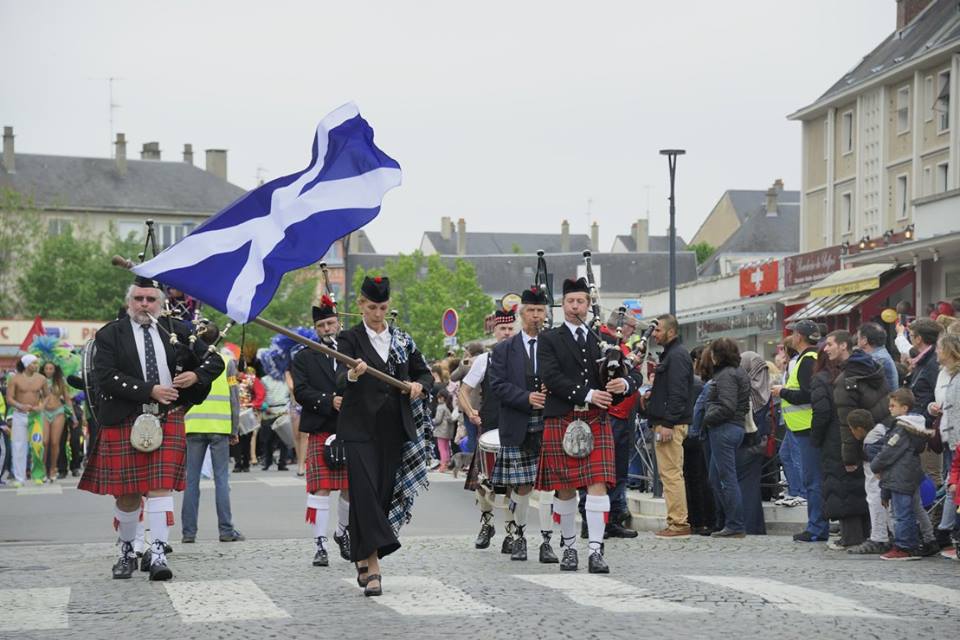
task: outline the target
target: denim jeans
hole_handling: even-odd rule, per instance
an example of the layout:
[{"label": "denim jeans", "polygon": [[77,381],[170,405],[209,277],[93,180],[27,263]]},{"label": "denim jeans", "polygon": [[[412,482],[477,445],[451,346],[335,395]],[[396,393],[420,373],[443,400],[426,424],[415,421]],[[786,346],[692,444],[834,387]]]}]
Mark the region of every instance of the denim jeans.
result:
[{"label": "denim jeans", "polygon": [[796,436],[787,428],[779,450],[779,457],[784,471],[784,475],[787,482],[787,492],[790,496],[806,498],[801,465],[799,447]]},{"label": "denim jeans", "polygon": [[[956,508],[954,499],[950,492],[946,490],[942,516],[938,528],[944,530],[952,530],[957,519]],[[953,458],[955,454],[954,450],[945,445],[942,453],[944,486],[946,487]]]},{"label": "denim jeans", "polygon": [[467,443],[466,448],[461,447],[461,451],[465,453],[471,453],[475,452],[477,447],[479,434],[479,430],[478,426],[468,419],[465,419],[464,424],[467,435]]},{"label": "denim jeans", "polygon": [[919,548],[917,519],[914,510],[914,495],[891,492],[891,502],[894,520],[894,542],[897,547],[906,551],[914,551]]},{"label": "denim jeans", "polygon": [[800,456],[802,484],[806,493],[808,517],[806,529],[809,533],[822,540],[827,540],[829,533],[829,523],[823,515],[821,483],[821,473],[820,450],[812,445],[810,438],[810,430],[798,432],[793,432]]},{"label": "denim jeans", "polygon": [[718,502],[722,505],[724,516],[724,528],[736,532],[745,532],[743,505],[742,496],[737,476],[736,459],[737,450],[742,442],[745,434],[744,428],[731,422],[707,428],[710,445],[710,462],[709,475],[711,486]]},{"label": "denim jeans", "polygon": [[182,532],[184,536],[196,536],[200,490],[199,485],[201,468],[207,448],[210,449],[213,468],[219,533],[223,535],[232,533],[234,529],[231,511],[229,481],[229,434],[202,434],[192,433],[187,435],[186,468],[186,484],[181,512]]}]

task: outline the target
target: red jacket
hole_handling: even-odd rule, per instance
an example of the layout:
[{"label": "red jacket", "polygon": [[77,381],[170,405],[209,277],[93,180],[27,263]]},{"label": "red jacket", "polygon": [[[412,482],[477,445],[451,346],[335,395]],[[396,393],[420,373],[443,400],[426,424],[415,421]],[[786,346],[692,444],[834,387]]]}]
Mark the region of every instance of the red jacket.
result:
[{"label": "red jacket", "polygon": [[958,445],[955,451],[949,474],[948,486],[951,485],[957,486],[960,482],[960,445]]}]

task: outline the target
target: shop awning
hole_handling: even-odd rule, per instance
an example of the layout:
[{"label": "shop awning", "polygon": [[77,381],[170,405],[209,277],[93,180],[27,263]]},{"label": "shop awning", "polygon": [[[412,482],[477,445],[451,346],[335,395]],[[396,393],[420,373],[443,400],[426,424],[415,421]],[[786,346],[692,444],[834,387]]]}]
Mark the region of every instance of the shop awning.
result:
[{"label": "shop awning", "polygon": [[[874,290],[879,288],[881,284],[881,276],[890,271],[897,268],[896,264],[880,263],[882,264],[869,264],[838,271],[825,278],[810,289],[810,298],[828,298]],[[839,315],[835,313],[819,315]]]},{"label": "shop awning", "polygon": [[789,323],[804,319],[812,319],[833,316],[845,315],[873,295],[872,291],[866,292],[832,296],[824,298],[817,298],[784,320]]}]

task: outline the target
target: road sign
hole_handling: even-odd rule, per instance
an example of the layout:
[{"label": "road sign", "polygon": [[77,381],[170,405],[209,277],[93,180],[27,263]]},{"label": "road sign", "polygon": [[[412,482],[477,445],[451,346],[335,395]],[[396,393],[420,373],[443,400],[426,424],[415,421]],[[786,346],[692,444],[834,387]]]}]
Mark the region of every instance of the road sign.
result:
[{"label": "road sign", "polygon": [[511,311],[521,303],[521,299],[520,295],[513,293],[507,293],[501,300],[501,306],[504,311]]},{"label": "road sign", "polygon": [[456,335],[459,325],[459,318],[456,310],[449,308],[443,313],[442,320],[442,326],[445,336],[452,337]]},{"label": "road sign", "polygon": [[445,337],[443,342],[444,346],[451,348],[457,347],[458,343],[456,336],[449,336]]}]

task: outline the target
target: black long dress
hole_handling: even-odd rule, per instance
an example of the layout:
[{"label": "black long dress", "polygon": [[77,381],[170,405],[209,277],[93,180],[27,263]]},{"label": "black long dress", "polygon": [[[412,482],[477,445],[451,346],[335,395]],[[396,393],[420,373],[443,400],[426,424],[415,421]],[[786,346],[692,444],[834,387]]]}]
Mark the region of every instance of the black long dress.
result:
[{"label": "black long dress", "polygon": [[[417,436],[409,399],[397,389],[368,375],[361,376],[356,382],[347,382],[345,366],[338,374],[338,387],[343,395],[336,436],[346,444],[350,502],[349,528],[351,539],[351,560],[364,560],[375,552],[382,558],[400,548],[400,543],[387,517],[401,460],[402,445]],[[397,363],[391,354],[384,363],[370,342],[365,325],[361,323],[341,334],[338,340],[339,351],[351,357],[363,359],[369,366],[390,374],[400,380],[418,382],[428,390],[433,378],[421,354],[415,351],[405,363]]]}]

